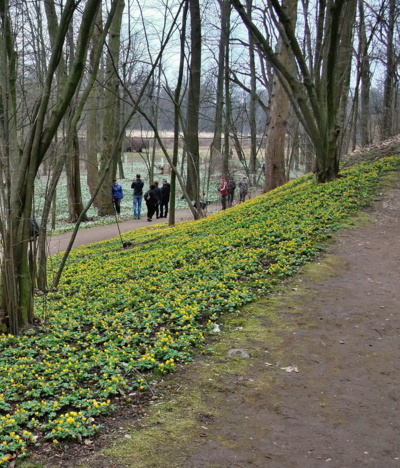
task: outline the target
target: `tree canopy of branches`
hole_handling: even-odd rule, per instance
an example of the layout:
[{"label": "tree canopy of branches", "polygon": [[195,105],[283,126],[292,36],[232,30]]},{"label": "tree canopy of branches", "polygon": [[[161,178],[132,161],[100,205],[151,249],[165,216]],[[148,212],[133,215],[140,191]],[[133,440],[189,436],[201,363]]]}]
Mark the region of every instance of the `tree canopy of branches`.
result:
[{"label": "tree canopy of branches", "polygon": [[317,16],[315,50],[312,59],[308,60],[299,43],[293,22],[277,0],[270,0],[270,6],[265,12],[271,16],[289,55],[292,57],[297,66],[294,72],[282,61],[261,29],[250,17],[239,0],[230,1],[255,39],[258,47],[265,60],[269,61],[276,71],[296,113],[314,145],[316,156],[316,174],[318,182],[326,182],[336,178],[339,171],[339,159],[338,144],[343,125],[343,114],[344,102],[347,96],[352,52],[352,37],[356,8],[356,0],[334,0],[330,2],[320,2]]}]

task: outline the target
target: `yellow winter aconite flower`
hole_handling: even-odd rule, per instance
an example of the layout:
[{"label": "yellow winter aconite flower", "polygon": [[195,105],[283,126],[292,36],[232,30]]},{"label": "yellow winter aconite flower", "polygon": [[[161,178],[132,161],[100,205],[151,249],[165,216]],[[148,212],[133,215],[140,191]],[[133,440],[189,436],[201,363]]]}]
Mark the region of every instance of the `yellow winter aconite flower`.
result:
[{"label": "yellow winter aconite flower", "polygon": [[[115,397],[147,389],[147,374],[165,374],[188,361],[194,348],[202,344],[208,331],[212,330],[220,317],[255,299],[258,294],[267,294],[274,286],[316,255],[321,250],[321,243],[337,229],[345,218],[369,199],[381,174],[387,171],[400,168],[400,157],[346,170],[341,178],[329,184],[317,185],[311,176],[301,178],[226,211],[195,222],[185,223],[173,227],[145,228],[124,234],[134,247],[121,251],[117,240],[111,240],[76,249],[71,254],[58,290],[36,300],[35,315],[47,318],[45,325],[22,336],[0,335],[0,441],[0,458],[7,454],[7,444],[12,442],[14,451],[19,450],[36,440],[32,432],[54,442],[90,437],[100,429],[97,418],[110,412]],[[61,256],[53,256],[52,265],[57,268]],[[156,281],[149,281],[154,275],[156,265]]]}]

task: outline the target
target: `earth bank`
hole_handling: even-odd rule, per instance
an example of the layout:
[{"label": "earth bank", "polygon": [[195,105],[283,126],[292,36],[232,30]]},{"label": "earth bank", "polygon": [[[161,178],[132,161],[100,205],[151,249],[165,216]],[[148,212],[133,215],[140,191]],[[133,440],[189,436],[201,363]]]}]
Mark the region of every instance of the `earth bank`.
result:
[{"label": "earth bank", "polygon": [[[386,187],[370,209],[356,220],[356,227],[342,230],[328,247],[328,254],[302,270],[301,274],[286,283],[280,294],[265,298],[226,318],[211,345],[213,354],[204,354],[170,377],[151,386],[154,394],[146,414],[133,407],[128,410],[137,415],[117,418],[106,432],[90,444],[58,449],[54,455],[41,453],[37,462],[47,467],[72,466],[83,468],[118,467],[166,467],[183,468],[267,467],[275,468],[335,466],[340,468],[400,466],[400,429],[397,414],[400,395],[399,311],[400,295],[400,182],[397,174]],[[228,359],[227,354],[231,348],[247,350],[250,359]],[[32,461],[24,467],[41,466]],[[101,452],[93,450],[102,446]]]}]

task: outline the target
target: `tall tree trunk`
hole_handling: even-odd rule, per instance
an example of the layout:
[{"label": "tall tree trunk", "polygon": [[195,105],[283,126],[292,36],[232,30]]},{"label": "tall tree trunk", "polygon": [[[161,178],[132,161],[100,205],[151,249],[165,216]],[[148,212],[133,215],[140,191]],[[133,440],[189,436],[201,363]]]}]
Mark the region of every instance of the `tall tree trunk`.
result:
[{"label": "tall tree trunk", "polygon": [[232,107],[230,85],[230,46],[229,42],[230,28],[230,19],[231,9],[230,2],[226,1],[224,17],[224,28],[226,32],[225,48],[225,52],[224,56],[225,60],[224,73],[225,103],[224,139],[223,163],[222,172],[223,177],[226,178],[230,175],[229,165],[230,153],[230,127],[232,119]]},{"label": "tall tree trunk", "polygon": [[191,56],[189,76],[188,103],[186,125],[186,139],[187,161],[187,191],[191,199],[195,201],[197,207],[200,207],[200,167],[199,144],[199,119],[200,97],[201,59],[201,21],[199,0],[188,0],[189,4],[191,31],[191,36],[190,40],[191,48]]},{"label": "tall tree trunk", "polygon": [[[100,86],[97,81],[93,86],[87,101],[87,176],[87,181],[91,197],[96,189],[99,179],[99,167],[98,154],[100,150],[101,134],[101,128],[99,120],[100,98]],[[89,63],[91,70],[95,66],[96,56],[96,52],[101,45],[100,40],[102,29],[102,19],[101,21],[102,11],[100,7],[96,22],[97,26],[94,29],[91,41],[91,48],[89,58]],[[93,205],[99,209],[99,199],[95,198]]]},{"label": "tall tree trunk", "polygon": [[216,100],[214,122],[214,133],[210,151],[210,164],[216,160],[216,158],[220,159],[222,155],[222,140],[223,120],[224,98],[225,59],[226,45],[229,38],[229,31],[226,30],[226,18],[227,8],[231,8],[227,0],[219,0],[218,2],[220,7],[221,17],[221,26],[219,43],[218,62],[218,68],[216,90]]},{"label": "tall tree trunk", "polygon": [[364,5],[364,0],[359,0],[359,14],[360,18],[359,35],[359,43],[360,41],[359,52],[361,86],[360,119],[361,146],[372,144],[370,117],[370,95],[371,79],[370,66],[368,54],[368,45],[365,22]]},{"label": "tall tree trunk", "polygon": [[[68,113],[69,118],[66,119],[67,131],[67,138],[64,143],[66,158],[66,164],[68,203],[69,214],[68,219],[69,222],[75,222],[83,208],[81,196],[80,171],[79,162],[79,152],[77,156],[77,149],[74,139],[77,139],[76,130],[71,128],[70,124],[74,110],[74,103],[71,101]],[[75,50],[73,25],[72,20],[68,28],[67,39],[67,49],[68,65],[63,56],[61,56],[57,76],[59,90],[63,89],[67,79],[67,69],[71,69],[74,60]],[[54,2],[45,2],[45,8],[48,27],[51,44],[55,44],[59,28],[58,22],[58,18]]]},{"label": "tall tree trunk", "polygon": [[[80,177],[80,152],[78,136],[75,129],[69,129],[70,133],[67,140],[71,139],[71,143],[67,145],[67,163],[66,167],[67,177],[68,200],[69,214],[68,222],[72,223],[76,222],[83,210],[82,193]],[[87,216],[84,216],[83,222],[88,220]]]},{"label": "tall tree trunk", "polygon": [[[66,145],[67,161],[66,167],[67,181],[68,205],[69,214],[68,221],[72,223],[76,221],[83,210],[82,194],[80,176],[80,158],[78,137],[76,128],[71,128],[71,121],[76,108],[76,103],[72,100],[70,107],[69,115],[70,117],[67,122],[68,127],[67,132],[68,132]],[[73,61],[75,52],[74,38],[73,25],[71,22],[67,39],[68,53],[69,69]],[[85,216],[85,221],[88,219]]]},{"label": "tall tree trunk", "polygon": [[286,183],[287,179],[285,168],[285,159],[286,137],[287,121],[289,117],[289,100],[277,77],[275,77],[272,85],[273,89],[271,98],[270,109],[270,116],[266,138],[265,161],[265,174],[264,191],[267,192]]},{"label": "tall tree trunk", "polygon": [[[255,182],[257,167],[257,133],[256,112],[258,97],[257,99],[256,76],[255,49],[254,37],[249,31],[249,57],[250,79],[250,93],[249,116],[250,138],[250,153],[248,170],[253,176],[253,182]],[[250,19],[251,16],[253,0],[246,0],[246,6]]]},{"label": "tall tree trunk", "polygon": [[[151,95],[151,101],[152,117],[155,124],[158,129],[158,120],[160,100],[161,82],[162,67],[161,60],[156,70],[158,71],[157,76],[153,78],[152,88]],[[154,135],[151,155],[150,174],[150,183],[154,182],[154,172],[156,155],[157,143],[156,137]]]},{"label": "tall tree trunk", "polygon": [[333,93],[338,95],[337,104],[338,108],[335,119],[335,126],[339,129],[340,133],[338,141],[338,172],[340,159],[343,152],[343,144],[346,134],[346,116],[348,109],[349,94],[351,73],[351,67],[353,51],[353,39],[355,30],[354,26],[357,9],[358,0],[348,0],[343,16],[347,15],[353,20],[349,21],[342,19],[342,23],[340,36],[340,45],[338,57],[337,73],[339,77],[337,89]]},{"label": "tall tree trunk", "polygon": [[394,58],[394,36],[395,22],[396,0],[389,0],[387,36],[386,61],[386,69],[384,87],[383,115],[382,132],[382,138],[384,139],[393,135],[393,116],[394,94],[394,85],[397,67]]},{"label": "tall tree trunk", "polygon": [[188,2],[186,2],[182,13],[182,29],[180,35],[180,59],[179,63],[177,84],[176,85],[174,95],[174,133],[173,152],[172,161],[174,167],[171,172],[171,185],[170,202],[169,225],[173,226],[175,224],[176,206],[176,198],[177,174],[175,169],[178,165],[179,138],[181,107],[181,94],[183,78],[185,54],[185,45],[187,22],[188,6]]},{"label": "tall tree trunk", "polygon": [[[272,86],[272,91],[270,101],[270,106],[269,120],[266,139],[265,162],[265,176],[264,191],[266,192],[271,190],[286,183],[288,179],[285,167],[286,134],[289,115],[289,98],[278,76],[278,72],[275,71]],[[277,47],[277,54],[283,66],[290,70],[294,70],[294,64],[293,55],[287,47],[282,37],[280,37]],[[297,0],[287,0],[281,5],[291,23],[291,27],[295,29],[297,17]]]},{"label": "tall tree trunk", "polygon": [[[124,7],[124,0],[119,0],[116,11],[110,29],[108,45],[108,52],[105,75],[105,81],[107,85],[105,90],[103,119],[102,130],[102,148],[100,162],[100,172],[102,172],[107,164],[116,142],[116,137],[118,133],[120,121],[118,101],[119,93],[119,79],[117,71],[119,61],[120,41],[122,18]],[[113,163],[111,169],[107,174],[104,183],[100,192],[99,216],[114,215],[114,209],[111,192],[112,182],[116,174],[118,155],[117,158]]]}]

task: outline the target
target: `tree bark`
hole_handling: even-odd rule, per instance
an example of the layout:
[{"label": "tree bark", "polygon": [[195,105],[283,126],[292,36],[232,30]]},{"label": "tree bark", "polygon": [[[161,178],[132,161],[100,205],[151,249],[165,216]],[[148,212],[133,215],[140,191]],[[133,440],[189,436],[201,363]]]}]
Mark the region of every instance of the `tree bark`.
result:
[{"label": "tree bark", "polygon": [[199,128],[200,90],[201,66],[201,21],[199,0],[188,0],[189,4],[191,31],[190,43],[191,45],[191,57],[189,75],[188,104],[187,113],[185,138],[187,157],[187,191],[191,200],[195,200],[196,206],[200,206],[200,169],[199,140],[198,136]]},{"label": "tree bark", "polygon": [[[249,31],[249,57],[250,79],[250,91],[249,116],[250,138],[250,151],[248,172],[253,176],[253,182],[255,182],[257,167],[257,133],[256,112],[258,97],[257,98],[256,77],[255,48],[254,37]],[[251,16],[252,6],[253,0],[246,0],[246,9],[250,18]]]},{"label": "tree bark", "polygon": [[228,0],[219,0],[218,2],[220,7],[221,17],[221,25],[218,54],[216,92],[215,101],[216,99],[214,121],[214,133],[210,151],[210,165],[214,163],[214,161],[220,160],[222,156],[222,141],[223,121],[224,99],[225,58],[226,46],[226,42],[228,41],[229,33],[226,29],[226,15],[227,5],[229,9],[230,7]]},{"label": "tree bark", "polygon": [[384,87],[383,114],[382,133],[382,140],[393,136],[393,121],[394,89],[394,85],[396,74],[396,64],[394,58],[394,36],[395,22],[396,0],[389,0],[387,36],[386,59],[386,69]]},{"label": "tree bark", "polygon": [[224,7],[224,26],[226,38],[224,46],[225,46],[224,59],[225,57],[224,76],[225,100],[225,110],[224,133],[224,142],[223,161],[222,174],[225,179],[230,175],[230,129],[232,118],[232,106],[230,84],[230,46],[229,42],[230,28],[230,23],[231,7],[230,2],[226,0]]},{"label": "tree bark", "polygon": [[187,23],[188,7],[188,2],[185,2],[184,8],[182,14],[182,23],[180,37],[180,57],[177,82],[174,94],[174,131],[173,152],[172,161],[173,165],[171,173],[171,186],[170,201],[169,224],[171,226],[175,225],[176,207],[176,197],[177,177],[177,173],[176,169],[178,165],[179,141],[180,120],[181,110],[181,94],[183,79],[185,52],[185,43]]},{"label": "tree bark", "polygon": [[[265,176],[264,191],[266,192],[271,190],[286,183],[288,179],[285,167],[286,135],[287,127],[287,123],[289,116],[289,98],[276,72],[275,71],[272,86],[272,92],[270,102],[270,106],[269,121],[267,131],[265,157]],[[284,41],[280,36],[277,47],[277,54],[283,66],[293,73],[295,66],[293,56]],[[282,6],[288,18],[292,22],[291,27],[295,29],[297,14],[297,0],[286,0]]]},{"label": "tree bark", "polygon": [[[97,81],[93,86],[88,97],[86,110],[87,116],[87,129],[86,133],[87,137],[87,181],[90,193],[92,196],[96,188],[100,177],[99,168],[98,154],[100,150],[101,134],[101,128],[98,115],[100,107],[100,85]],[[100,39],[102,31],[101,7],[98,12],[96,23],[91,40],[91,48],[89,58],[89,65],[92,70],[96,67],[96,53],[101,45]],[[96,208],[99,208],[99,200],[95,198],[93,204]]]},{"label": "tree bark", "polygon": [[368,54],[368,45],[365,22],[364,5],[363,0],[359,0],[359,13],[360,17],[359,36],[360,45],[359,50],[360,75],[361,81],[361,86],[360,119],[361,146],[372,144],[370,117],[370,95],[371,79],[370,66]]},{"label": "tree bark", "polygon": [[[107,84],[104,95],[104,106],[102,130],[102,148],[100,160],[100,172],[102,172],[114,148],[119,130],[120,119],[118,102],[119,98],[119,83],[118,70],[122,16],[124,8],[124,0],[118,0],[117,9],[111,24],[108,45],[108,52],[105,75],[105,81]],[[105,180],[100,192],[99,216],[114,215],[114,207],[111,192],[112,182],[116,174],[118,155],[112,165],[111,170],[107,172]]]}]

